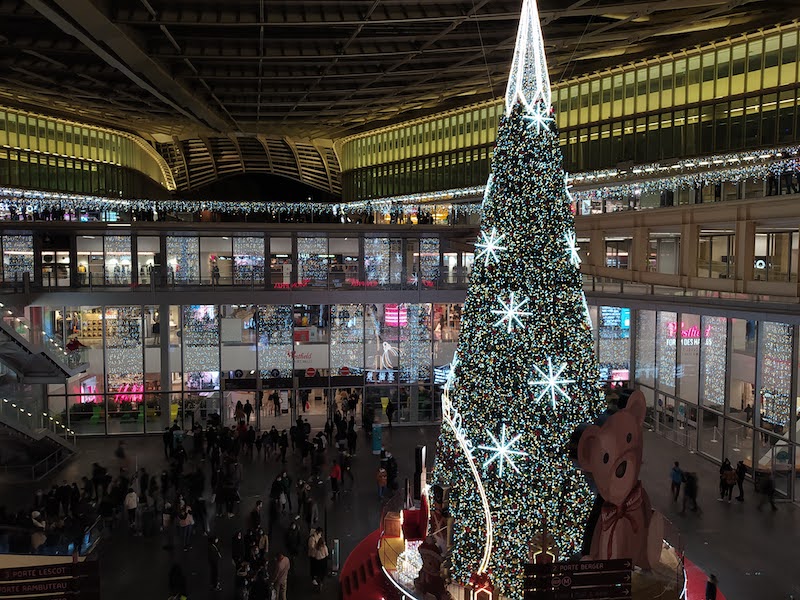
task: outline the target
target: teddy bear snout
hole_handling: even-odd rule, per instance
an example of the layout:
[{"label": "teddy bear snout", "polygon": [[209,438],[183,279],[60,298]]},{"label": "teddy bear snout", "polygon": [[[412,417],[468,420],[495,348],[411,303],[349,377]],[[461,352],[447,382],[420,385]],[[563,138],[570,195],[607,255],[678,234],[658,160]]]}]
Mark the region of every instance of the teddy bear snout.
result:
[{"label": "teddy bear snout", "polygon": [[625,461],[620,462],[615,471],[615,473],[616,477],[620,479],[624,477],[627,469],[627,460],[623,460]]}]

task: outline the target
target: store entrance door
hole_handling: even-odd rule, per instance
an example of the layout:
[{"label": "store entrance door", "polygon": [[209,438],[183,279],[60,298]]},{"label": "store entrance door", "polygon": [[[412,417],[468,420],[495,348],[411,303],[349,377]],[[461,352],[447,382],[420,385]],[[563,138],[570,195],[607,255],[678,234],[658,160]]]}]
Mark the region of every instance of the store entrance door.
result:
[{"label": "store entrance door", "polygon": [[288,430],[295,418],[296,409],[295,404],[295,395],[294,390],[285,388],[266,388],[262,390],[262,399],[259,408],[259,428],[263,431],[268,431],[274,426],[279,432],[284,429]]},{"label": "store entrance door", "polygon": [[323,428],[328,417],[328,406],[329,390],[325,387],[313,387],[311,388],[302,388],[298,390],[297,416],[308,420],[311,425],[312,429],[319,429]]}]

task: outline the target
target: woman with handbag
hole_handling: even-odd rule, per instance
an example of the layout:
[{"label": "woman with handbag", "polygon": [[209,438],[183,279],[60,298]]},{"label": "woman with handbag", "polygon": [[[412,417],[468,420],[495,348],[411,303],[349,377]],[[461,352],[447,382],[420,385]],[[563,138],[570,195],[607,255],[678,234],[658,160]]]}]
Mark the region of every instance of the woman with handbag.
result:
[{"label": "woman with handbag", "polygon": [[182,503],[178,513],[178,526],[181,533],[181,538],[183,541],[183,550],[188,551],[191,547],[191,537],[193,532],[194,520],[191,506]]}]

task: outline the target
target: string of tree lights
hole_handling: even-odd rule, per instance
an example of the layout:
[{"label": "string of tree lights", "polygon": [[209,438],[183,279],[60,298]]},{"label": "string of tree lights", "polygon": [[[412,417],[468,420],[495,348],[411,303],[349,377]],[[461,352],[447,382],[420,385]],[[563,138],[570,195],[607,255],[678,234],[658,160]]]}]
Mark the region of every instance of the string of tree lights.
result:
[{"label": "string of tree lights", "polygon": [[[455,521],[452,538],[451,578],[462,585],[488,579],[500,595],[517,600],[522,599],[522,565],[528,561],[528,544],[545,530],[552,534],[558,559],[572,558],[580,549],[593,495],[587,483],[568,456],[567,446],[578,425],[592,421],[601,409],[597,367],[580,275],[568,242],[575,230],[572,209],[566,189],[561,152],[549,103],[550,89],[536,1],[524,0],[506,103],[508,112],[501,118],[492,165],[492,184],[483,203],[482,222],[485,256],[475,262],[464,308],[461,334],[443,402],[444,424],[438,443],[434,481],[450,487],[450,510]],[[492,239],[493,253],[487,250]]]}]

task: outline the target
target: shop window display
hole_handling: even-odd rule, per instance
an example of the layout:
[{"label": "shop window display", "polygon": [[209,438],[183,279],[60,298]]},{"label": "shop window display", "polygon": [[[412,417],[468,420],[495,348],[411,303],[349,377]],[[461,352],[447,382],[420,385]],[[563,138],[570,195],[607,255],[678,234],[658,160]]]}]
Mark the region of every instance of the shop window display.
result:
[{"label": "shop window display", "polygon": [[264,239],[259,237],[235,237],[233,240],[233,276],[235,285],[244,285],[248,284],[259,285],[263,284],[264,280],[264,267],[265,263],[264,248]]},{"label": "shop window display", "polygon": [[273,378],[286,378],[292,376],[293,364],[292,354],[293,350],[293,322],[292,307],[287,305],[259,305],[257,310],[258,360],[258,367],[262,379]]},{"label": "shop window display", "polygon": [[334,289],[360,287],[362,283],[359,256],[359,239],[355,237],[339,238],[332,236],[329,240],[329,285]]},{"label": "shop window display", "polygon": [[628,382],[630,378],[630,342],[631,312],[629,308],[610,306],[599,306],[598,337],[598,354],[600,374],[600,380],[604,382]]},{"label": "shop window display", "polygon": [[399,286],[402,281],[402,264],[403,260],[401,239],[387,238],[375,238],[369,237],[364,239],[364,255],[365,285],[370,287]]},{"label": "shop window display", "polygon": [[328,251],[328,239],[324,237],[297,237],[298,265],[298,283],[302,283],[303,287],[327,287],[327,277],[330,258]]},{"label": "shop window display", "polygon": [[725,385],[727,361],[727,318],[721,317],[703,316],[701,320],[700,341],[700,390],[702,403],[722,411],[725,403]]},{"label": "shop window display", "polygon": [[774,432],[780,435],[784,434],[788,425],[792,408],[790,397],[792,371],[791,360],[793,329],[791,325],[773,322],[762,322],[762,334],[759,339],[762,361],[761,388],[759,392],[760,422],[761,427]]},{"label": "shop window display", "polygon": [[660,390],[670,393],[674,393],[676,384],[676,352],[679,326],[677,313],[671,312],[658,312],[657,325],[658,338],[656,346],[657,382]]},{"label": "shop window display", "polygon": [[104,236],[103,241],[104,245],[105,271],[105,283],[108,285],[127,285],[131,283],[131,236],[114,235],[110,236]]},{"label": "shop window display", "polygon": [[3,264],[3,280],[6,282],[22,282],[24,273],[33,274],[33,237],[29,235],[2,235],[2,242]]},{"label": "shop window display", "polygon": [[364,366],[364,330],[365,324],[363,304],[340,304],[330,306],[330,367],[333,374],[351,373],[355,374],[363,372]]},{"label": "shop window display", "polygon": [[656,315],[656,311],[641,310],[637,312],[637,322],[636,349],[635,356],[636,366],[635,377],[637,382],[647,385],[653,386],[655,382],[656,365],[655,360],[655,347]]},{"label": "shop window display", "polygon": [[167,258],[167,266],[170,283],[183,284],[199,284],[200,271],[199,266],[199,241],[198,237],[178,236],[167,236],[166,240]]},{"label": "shop window display", "polygon": [[292,283],[293,255],[292,248],[292,239],[289,237],[276,237],[269,238],[270,250],[270,282],[273,288],[279,289],[291,287]]},{"label": "shop window display", "polygon": [[679,317],[680,321],[676,334],[677,363],[676,372],[677,394],[681,399],[692,405],[697,405],[698,401],[699,371],[700,349],[704,333],[701,329],[701,320],[699,315],[681,313]]},{"label": "shop window display", "polygon": [[107,402],[109,417],[109,431],[132,432],[142,432],[145,413],[143,371],[143,339],[141,306],[133,307],[105,307],[104,318],[106,332],[105,341],[105,354]]},{"label": "shop window display", "polygon": [[230,237],[200,237],[199,244],[200,259],[199,263],[200,269],[200,283],[215,285],[231,285],[233,278],[233,263],[232,242]]},{"label": "shop window display", "polygon": [[159,265],[156,264],[156,257],[160,255],[160,242],[158,237],[154,236],[137,236],[138,281],[140,285],[148,285],[157,279]]},{"label": "shop window display", "polygon": [[728,413],[732,418],[745,422],[755,422],[753,417],[755,409],[756,359],[755,353],[758,325],[757,321],[738,319],[730,319],[730,330],[732,350],[727,375],[730,379],[728,398]]}]

